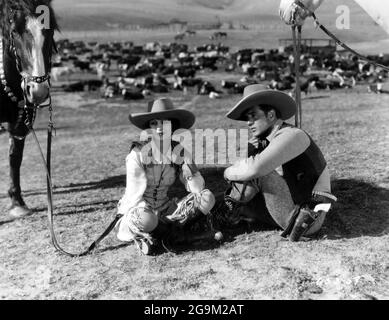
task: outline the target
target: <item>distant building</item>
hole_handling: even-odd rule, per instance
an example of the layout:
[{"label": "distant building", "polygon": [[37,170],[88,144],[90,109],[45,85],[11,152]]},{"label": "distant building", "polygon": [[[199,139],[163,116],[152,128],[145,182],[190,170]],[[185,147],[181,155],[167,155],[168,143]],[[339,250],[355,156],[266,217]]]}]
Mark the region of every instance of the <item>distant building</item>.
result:
[{"label": "distant building", "polygon": [[[333,53],[337,51],[337,46],[335,41],[331,39],[323,39],[307,38],[301,40],[302,49],[301,52],[304,53],[310,53],[314,54],[319,52],[326,53]],[[284,52],[293,52],[293,39],[279,39],[279,43],[280,47],[284,48]]]},{"label": "distant building", "polygon": [[188,22],[179,20],[179,19],[174,18],[169,21],[169,28],[173,31],[177,32],[181,32],[187,28],[188,24]]}]

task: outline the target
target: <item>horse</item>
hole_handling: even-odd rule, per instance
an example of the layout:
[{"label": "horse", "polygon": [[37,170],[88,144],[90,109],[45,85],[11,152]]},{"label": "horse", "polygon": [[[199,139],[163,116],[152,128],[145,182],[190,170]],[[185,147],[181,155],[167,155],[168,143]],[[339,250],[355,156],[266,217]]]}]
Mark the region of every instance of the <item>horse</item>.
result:
[{"label": "horse", "polygon": [[216,31],[218,32],[214,32],[210,37],[210,40],[214,40],[218,39],[227,38],[227,34],[228,33],[224,32]]},{"label": "horse", "polygon": [[189,36],[195,36],[196,35],[196,31],[194,30],[186,30],[185,33],[186,34]]},{"label": "horse", "polygon": [[177,40],[175,41],[179,40],[183,40],[185,37],[185,33],[178,33],[180,34],[176,34],[174,37],[174,40]]},{"label": "horse", "polygon": [[[11,200],[9,215],[16,218],[28,215],[32,212],[25,203],[22,196],[20,182],[20,170],[22,162],[25,140],[34,121],[37,108],[50,98],[50,74],[52,54],[55,50],[54,33],[58,28],[54,12],[51,6],[51,0],[0,0],[0,122],[8,122],[8,128],[10,145],[9,150],[10,184],[8,194]],[[42,8],[47,9],[42,20]]]}]

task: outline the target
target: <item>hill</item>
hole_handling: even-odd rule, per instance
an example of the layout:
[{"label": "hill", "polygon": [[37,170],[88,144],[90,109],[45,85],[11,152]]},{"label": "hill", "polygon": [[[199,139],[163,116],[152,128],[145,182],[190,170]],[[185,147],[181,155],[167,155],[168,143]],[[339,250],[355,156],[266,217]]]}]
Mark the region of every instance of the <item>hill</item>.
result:
[{"label": "hill", "polygon": [[[145,0],[141,1],[133,0],[85,0],[81,1],[73,0],[55,0],[54,4],[64,35],[68,37],[70,32],[78,38],[91,37],[91,31],[100,32],[103,38],[112,38],[112,32],[104,37],[104,33],[111,31],[116,33],[119,29],[127,31],[137,29],[163,27],[167,28],[168,23],[175,20],[185,22],[190,26],[200,28],[218,23],[224,23],[224,27],[233,26],[235,30],[243,24],[249,27],[252,31],[256,31],[255,38],[262,37],[266,43],[271,43],[273,47],[278,45],[278,38],[290,37],[290,28],[281,22],[278,13],[279,1],[269,0],[216,0],[211,1],[201,0]],[[324,2],[317,12],[320,21],[345,41],[351,43],[355,43],[387,39],[388,35],[352,0],[333,0]],[[336,22],[339,15],[336,10],[341,5],[346,5],[350,10],[351,17],[349,30],[340,30],[336,28]],[[304,28],[304,37],[327,38],[321,31],[315,30],[312,20],[308,20]],[[145,36],[149,40],[159,39],[158,29],[149,37]],[[121,38],[128,35],[113,35]],[[142,39],[143,35],[138,37]],[[161,40],[164,40],[163,34]]]}]

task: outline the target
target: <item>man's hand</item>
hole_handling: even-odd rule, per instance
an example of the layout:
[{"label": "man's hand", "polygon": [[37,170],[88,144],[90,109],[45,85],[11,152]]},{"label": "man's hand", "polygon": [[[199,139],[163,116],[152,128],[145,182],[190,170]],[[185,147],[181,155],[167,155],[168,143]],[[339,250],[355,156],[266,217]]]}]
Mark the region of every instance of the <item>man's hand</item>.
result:
[{"label": "man's hand", "polygon": [[224,178],[228,181],[242,181],[246,180],[242,178],[253,165],[254,163],[254,158],[252,155],[251,157],[238,160],[236,163],[229,167],[224,171]]}]

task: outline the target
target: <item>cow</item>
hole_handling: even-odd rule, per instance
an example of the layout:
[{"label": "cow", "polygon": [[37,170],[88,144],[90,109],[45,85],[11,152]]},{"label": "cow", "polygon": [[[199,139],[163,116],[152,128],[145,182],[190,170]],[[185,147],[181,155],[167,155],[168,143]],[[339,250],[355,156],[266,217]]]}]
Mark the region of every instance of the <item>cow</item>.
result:
[{"label": "cow", "polygon": [[60,77],[66,77],[66,80],[69,81],[69,76],[74,73],[74,71],[71,67],[67,66],[62,66],[64,67],[53,67],[51,70],[51,78],[55,81],[57,82],[58,81]]},{"label": "cow", "polygon": [[176,69],[173,65],[167,65],[169,66],[165,66],[160,69],[160,73],[163,75],[170,75],[174,74],[174,73]]},{"label": "cow", "polygon": [[225,69],[226,72],[232,72],[234,71],[236,67],[234,63],[232,62],[230,62],[226,64]]},{"label": "cow", "polygon": [[177,59],[178,59],[179,63],[182,65],[188,65],[192,63],[194,59],[194,57],[193,56],[183,55],[179,56],[181,55],[179,55]]},{"label": "cow", "polygon": [[175,41],[182,40],[185,38],[185,33],[178,33],[180,34],[176,34],[174,37],[174,39]]},{"label": "cow", "polygon": [[196,92],[200,95],[208,95],[212,92],[221,93],[221,92],[216,90],[212,83],[208,81],[205,81],[197,85],[198,91]]},{"label": "cow", "polygon": [[105,76],[107,71],[109,71],[109,65],[107,63],[99,62],[100,63],[96,63],[95,67],[96,67],[97,74],[99,79],[103,79]]},{"label": "cow", "polygon": [[100,80],[91,79],[89,80],[84,81],[84,83],[88,91],[95,91],[103,86],[103,82],[104,81]]},{"label": "cow", "polygon": [[207,46],[206,44],[205,44],[201,46],[197,46],[195,49],[197,52],[202,53],[208,51]]},{"label": "cow", "polygon": [[196,31],[194,30],[186,30],[185,33],[186,34],[189,36],[195,36],[196,35]]},{"label": "cow", "polygon": [[244,89],[246,85],[242,84],[240,84],[234,81],[230,81],[222,80],[221,83],[222,88],[227,89],[227,93],[230,94],[242,94]]},{"label": "cow", "polygon": [[64,91],[65,92],[80,92],[84,91],[85,85],[83,81],[77,81],[79,82],[70,83],[72,84],[63,85],[62,88]]},{"label": "cow", "polygon": [[218,39],[227,38],[227,34],[228,33],[224,32],[216,31],[218,32],[214,32],[210,37],[210,40],[214,40]]},{"label": "cow", "polygon": [[234,88],[237,83],[238,82],[232,81],[230,81],[222,80],[221,83],[222,88],[229,89]]},{"label": "cow", "polygon": [[212,70],[213,71],[217,70],[218,69],[216,65],[218,58],[219,57],[209,57],[201,56],[196,59],[195,64],[197,66],[201,69],[205,69],[207,68]]},{"label": "cow", "polygon": [[139,100],[144,99],[144,95],[143,95],[142,91],[137,90],[123,89],[121,93],[123,97],[123,100]]},{"label": "cow", "polygon": [[164,57],[152,57],[154,58],[149,58],[144,62],[147,63],[153,68],[156,69],[161,69],[165,65],[165,61]]},{"label": "cow", "polygon": [[118,65],[127,64],[130,68],[130,66],[134,66],[138,64],[141,60],[143,58],[139,55],[126,55],[126,56],[122,58],[117,61]]},{"label": "cow", "polygon": [[130,54],[137,55],[143,55],[144,53],[144,51],[143,46],[133,46],[130,51],[132,53]]},{"label": "cow", "polygon": [[92,70],[90,68],[90,62],[88,61],[81,61],[77,59],[77,60],[72,61],[75,68],[78,68],[83,71],[88,71]]},{"label": "cow", "polygon": [[169,86],[169,83],[166,78],[161,75],[157,73],[153,73],[154,83],[160,85]]},{"label": "cow", "polygon": [[152,85],[147,88],[156,93],[168,93],[169,91],[167,86],[160,84],[154,84]]},{"label": "cow", "polygon": [[196,74],[196,70],[194,67],[190,66],[186,67],[187,66],[182,66],[176,69],[175,68],[174,75],[175,77],[179,77],[184,78],[189,77],[194,78]]}]

